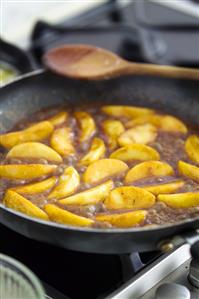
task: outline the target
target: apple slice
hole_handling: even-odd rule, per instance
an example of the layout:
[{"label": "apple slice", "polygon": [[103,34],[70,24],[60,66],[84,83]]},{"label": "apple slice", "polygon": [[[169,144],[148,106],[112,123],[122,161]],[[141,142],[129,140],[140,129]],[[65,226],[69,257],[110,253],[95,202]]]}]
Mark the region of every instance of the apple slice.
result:
[{"label": "apple slice", "polygon": [[120,136],[118,139],[118,144],[119,142],[120,146],[125,146],[131,144],[137,143],[138,144],[146,144],[155,140],[157,136],[157,130],[154,125],[148,124],[144,124],[142,125],[136,126],[126,131],[122,134]]},{"label": "apple slice", "polygon": [[174,172],[172,168],[169,164],[163,162],[157,161],[145,161],[147,162],[143,162],[135,166],[129,170],[125,178],[125,183],[130,183],[146,177],[157,176],[168,176],[173,175]]},{"label": "apple slice", "polygon": [[173,208],[188,208],[195,207],[199,206],[199,192],[193,193],[195,192],[185,192],[187,193],[169,194],[162,194],[158,195],[158,200]]},{"label": "apple slice", "polygon": [[117,146],[118,142],[117,141],[118,137],[125,131],[125,129],[121,121],[117,120],[105,120],[102,124],[103,129],[108,138],[108,144],[111,150],[114,150]]},{"label": "apple slice", "polygon": [[64,127],[62,128],[57,128],[53,133],[51,137],[50,143],[52,148],[58,153],[62,156],[67,156],[75,153],[74,147],[72,143],[72,133],[70,128]]},{"label": "apple slice", "polygon": [[134,119],[130,121],[125,125],[128,127],[133,127],[137,125],[142,125],[147,123],[150,124],[154,125],[157,128],[163,131],[174,132],[187,133],[187,128],[185,124],[177,118],[173,116],[169,115],[146,115]]},{"label": "apple slice", "polygon": [[100,214],[96,216],[96,220],[99,221],[107,222],[111,224],[116,227],[125,228],[132,227],[141,223],[144,221],[147,215],[147,211],[141,210],[136,211],[123,213],[113,214]]},{"label": "apple slice", "polygon": [[84,182],[90,184],[97,183],[109,177],[117,176],[124,173],[124,172],[128,170],[128,165],[123,162],[119,160],[115,159],[103,159],[96,161],[89,165],[85,172],[84,171],[83,178]]},{"label": "apple slice", "polygon": [[142,209],[149,208],[154,205],[155,201],[155,196],[151,193],[143,189],[137,187],[129,186],[122,186],[124,187],[119,187],[111,191],[104,203],[107,208],[110,209]]},{"label": "apple slice", "polygon": [[51,134],[53,130],[53,126],[50,122],[46,121],[42,121],[31,126],[26,129],[21,131],[13,132],[1,135],[0,136],[0,144],[4,147],[9,149],[18,144],[31,141],[40,141],[46,138]]},{"label": "apple slice", "polygon": [[177,181],[171,182],[170,183],[154,185],[144,186],[143,188],[148,191],[154,194],[155,195],[161,194],[165,194],[175,192],[180,188],[183,187],[185,182],[181,180]]},{"label": "apple slice", "polygon": [[83,142],[87,140],[92,137],[96,130],[96,126],[94,120],[89,113],[80,111],[79,112],[75,112],[74,115],[76,118],[79,124],[81,130],[80,135],[80,141]]},{"label": "apple slice", "polygon": [[109,195],[110,191],[114,188],[114,184],[112,180],[110,180],[102,184],[87,190],[81,192],[69,197],[63,199],[59,201],[62,204],[70,205],[73,204],[84,205],[95,204],[101,202]]},{"label": "apple slice", "polygon": [[51,220],[59,223],[64,224],[75,226],[87,227],[91,226],[94,222],[92,219],[86,218],[72,213],[66,210],[64,210],[56,206],[51,204],[47,204],[44,208],[45,211],[48,215],[50,219]]},{"label": "apple slice", "polygon": [[145,115],[144,115],[136,117],[135,118],[130,120],[125,124],[126,128],[132,128],[136,126],[145,124],[149,123],[147,124],[152,124],[154,125],[153,121],[156,116],[156,114],[147,114]]},{"label": "apple slice", "polygon": [[191,137],[190,135],[186,141],[185,146],[185,150],[187,154],[192,161],[196,163],[199,163],[199,137],[195,135],[191,135]]},{"label": "apple slice", "polygon": [[17,193],[11,190],[7,190],[3,199],[3,202],[5,206],[9,208],[20,212],[32,217],[36,218],[40,218],[44,220],[48,220],[48,217],[46,213],[30,201],[25,198]]},{"label": "apple slice", "polygon": [[57,167],[58,166],[53,165],[33,164],[28,164],[24,165],[20,164],[10,164],[8,165],[0,165],[0,178],[15,179],[32,179],[47,175],[49,175],[55,171]]},{"label": "apple slice", "polygon": [[62,111],[60,112],[48,119],[48,120],[53,126],[57,126],[63,124],[65,121],[66,123],[66,121],[68,117],[68,113],[66,111]]},{"label": "apple slice", "polygon": [[153,124],[158,128],[161,130],[171,132],[177,132],[184,133],[184,134],[188,132],[186,125],[181,121],[175,117],[174,116],[166,115],[158,115],[154,117],[154,121]]},{"label": "apple slice", "polygon": [[52,189],[55,184],[57,180],[57,178],[56,177],[52,177],[43,181],[36,183],[19,186],[11,188],[11,190],[18,192],[16,193],[29,194],[35,194],[44,192],[48,190]]},{"label": "apple slice", "polygon": [[154,112],[154,110],[147,108],[138,107],[132,106],[112,105],[107,105],[102,107],[102,111],[107,114],[111,116],[117,117],[121,117],[134,118],[142,115],[153,114]]},{"label": "apple slice", "polygon": [[180,174],[191,179],[196,181],[199,182],[199,167],[195,166],[185,162],[181,161],[179,161],[178,164],[178,170]]},{"label": "apple slice", "polygon": [[91,146],[89,152],[81,159],[79,163],[80,165],[84,165],[86,166],[92,163],[93,162],[98,160],[104,156],[106,149],[105,145],[103,140],[99,138],[94,138],[91,144]]},{"label": "apple slice", "polygon": [[126,161],[140,160],[141,161],[155,160],[159,160],[160,159],[160,155],[159,154],[156,150],[151,147],[141,144],[131,144],[120,148],[113,152],[110,156],[110,158],[117,159],[127,162]]},{"label": "apple slice", "polygon": [[43,158],[47,160],[52,161],[59,163],[62,162],[62,157],[55,151],[46,145],[41,143],[35,142],[28,142],[20,144],[19,144],[13,147],[8,153],[6,157],[7,158],[35,158],[39,159]]},{"label": "apple slice", "polygon": [[78,173],[75,169],[74,167],[67,167],[64,172],[59,178],[58,184],[51,192],[48,196],[49,200],[50,199],[54,198],[59,199],[72,194],[76,191],[78,187],[80,182],[80,178]]}]

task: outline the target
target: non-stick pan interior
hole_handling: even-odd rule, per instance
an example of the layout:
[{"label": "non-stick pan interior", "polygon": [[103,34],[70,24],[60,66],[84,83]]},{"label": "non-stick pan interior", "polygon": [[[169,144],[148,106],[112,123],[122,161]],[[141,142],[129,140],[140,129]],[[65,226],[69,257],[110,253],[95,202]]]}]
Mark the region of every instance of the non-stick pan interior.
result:
[{"label": "non-stick pan interior", "polygon": [[17,81],[1,89],[0,96],[0,133],[4,132],[12,128],[14,124],[23,118],[44,107],[61,104],[74,105],[79,105],[87,103],[91,103],[95,105],[97,102],[102,103],[127,104],[152,107],[181,117],[186,121],[199,125],[199,85],[198,81],[169,79],[153,77],[131,76],[114,79],[95,82],[83,81],[78,81],[69,79],[45,72],[40,72],[32,76],[28,76],[22,80]]},{"label": "non-stick pan interior", "polygon": [[[0,133],[5,132],[13,127],[13,125],[21,119],[30,115],[41,108],[63,104],[79,106],[88,103],[95,105],[99,103],[126,104],[151,107],[173,114],[192,124],[199,125],[199,85],[196,81],[137,76],[131,76],[98,82],[78,81],[62,77],[46,72],[38,72],[8,85],[1,89],[0,94]],[[17,213],[0,205],[0,222],[28,237],[74,250],[99,253],[122,253],[134,251],[154,250],[159,240],[167,238],[173,234],[179,233],[187,229],[199,227],[199,220],[190,221],[181,225],[170,226],[164,228],[158,227],[157,229],[119,230],[112,231],[83,229],[77,228],[62,227],[53,223],[44,223],[31,218],[27,216],[21,216]]]}]

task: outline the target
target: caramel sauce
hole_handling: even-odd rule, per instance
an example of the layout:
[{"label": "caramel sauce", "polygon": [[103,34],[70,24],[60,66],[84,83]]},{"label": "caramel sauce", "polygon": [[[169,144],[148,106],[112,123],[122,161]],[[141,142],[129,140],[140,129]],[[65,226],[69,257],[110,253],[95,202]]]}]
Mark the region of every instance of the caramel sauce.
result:
[{"label": "caramel sauce", "polygon": [[[2,202],[6,190],[20,185],[21,186],[32,183],[40,182],[52,176],[60,177],[68,166],[72,166],[76,169],[80,176],[81,182],[74,194],[78,193],[96,186],[111,179],[113,180],[115,188],[126,185],[139,187],[150,186],[169,183],[181,179],[185,182],[183,186],[173,193],[195,192],[199,192],[199,182],[180,175],[177,168],[177,164],[179,160],[198,166],[198,164],[190,160],[185,150],[185,142],[190,134],[199,135],[199,130],[188,128],[188,133],[172,132],[167,132],[157,129],[157,137],[154,141],[147,144],[158,152],[160,156],[160,161],[167,162],[173,169],[175,173],[171,176],[152,176],[140,179],[129,184],[124,184],[124,177],[128,171],[113,176],[107,177],[96,183],[90,184],[83,182],[83,174],[88,166],[80,165],[79,162],[88,152],[94,137],[97,137],[103,140],[106,148],[103,158],[109,158],[110,154],[120,147],[118,143],[114,150],[109,148],[108,138],[103,129],[102,122],[109,119],[116,120],[120,120],[124,126],[129,119],[124,116],[118,117],[110,116],[102,112],[100,108],[90,107],[84,108],[78,107],[78,111],[87,111],[95,121],[96,129],[94,133],[84,142],[80,142],[79,138],[81,130],[74,116],[74,110],[61,107],[59,108],[52,108],[40,111],[28,118],[19,122],[12,131],[22,130],[39,121],[46,120],[60,111],[67,110],[69,116],[64,123],[57,125],[55,129],[67,126],[73,131],[72,142],[75,149],[75,153],[64,157],[61,163],[55,163],[44,158],[40,159],[30,158],[19,158],[17,157],[6,159],[6,155],[9,150],[0,146],[0,165],[15,164],[56,164],[57,168],[53,174],[47,175],[34,179],[20,179],[12,180],[0,176],[0,198]],[[109,210],[106,206],[103,201],[96,204],[82,205],[60,205],[59,200],[55,198],[51,199],[46,198],[57,184],[52,188],[44,192],[36,194],[21,194],[27,199],[37,206],[42,209],[47,203],[52,203],[72,213],[88,218],[94,219],[93,227],[114,227],[114,225],[99,222],[95,220],[95,216],[101,214],[117,214],[135,210],[137,209],[123,209]],[[174,223],[199,216],[199,206],[186,208],[171,208],[164,203],[156,201],[154,205],[147,209],[148,213],[145,220],[135,226],[142,226],[150,224],[160,225],[170,223]],[[125,162],[130,168],[144,161],[135,160]],[[40,141],[50,147],[50,137]]]}]

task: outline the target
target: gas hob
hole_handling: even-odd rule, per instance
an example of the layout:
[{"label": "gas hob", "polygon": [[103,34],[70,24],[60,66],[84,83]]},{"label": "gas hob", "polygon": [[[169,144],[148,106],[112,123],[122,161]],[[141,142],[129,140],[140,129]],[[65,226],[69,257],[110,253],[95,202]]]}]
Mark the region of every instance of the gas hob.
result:
[{"label": "gas hob", "polygon": [[[40,278],[46,291],[46,299],[53,299],[143,299],[161,298],[167,299],[167,297],[155,297],[158,287],[163,284],[168,283],[166,292],[172,292],[172,288],[176,288],[171,283],[178,284],[179,292],[188,292],[187,297],[175,297],[173,298],[199,299],[199,261],[195,259],[193,264],[190,268],[191,257],[189,247],[187,244],[178,247],[169,253],[163,254],[159,252],[133,253],[129,255],[109,255],[89,254],[70,251],[32,240],[18,234],[3,226],[0,227],[1,235],[0,252],[12,256],[26,265]],[[190,272],[192,276],[191,283],[187,277]],[[173,297],[168,296],[169,299]],[[188,297],[189,293],[191,297]]]},{"label": "gas hob", "polygon": [[[199,267],[198,260],[194,259],[190,268],[191,258],[189,245],[183,245],[165,254],[159,252],[135,253],[128,255],[102,255],[73,252],[28,239],[0,225],[1,240],[0,245],[0,252],[13,257],[25,264],[40,278],[45,289],[47,299],[162,299],[199,299],[199,290],[198,286],[199,274]],[[55,25],[49,24],[41,20],[36,24],[32,32],[30,48],[26,50],[30,55],[36,68],[41,67],[41,57],[44,52],[52,47],[66,43],[87,43],[106,48],[115,52],[131,61],[185,65],[195,67],[199,65],[197,42],[198,34],[195,17],[190,14],[186,14],[177,10],[173,10],[167,5],[157,5],[151,0],[147,11],[140,3],[145,3],[141,0],[128,1],[128,5],[121,5],[116,1],[109,1],[98,7],[74,18],[61,21]],[[165,15],[172,25],[163,23]],[[143,23],[143,17],[147,15],[147,23]],[[149,21],[156,17],[156,23]]]},{"label": "gas hob", "polygon": [[[134,276],[134,277],[118,290],[117,290],[112,294],[105,298],[107,299],[165,299],[169,298],[182,299],[199,299],[199,288],[195,287],[192,283],[190,277],[193,266],[191,262],[190,247],[186,244],[177,248],[171,252],[167,254],[165,254],[158,258]],[[199,272],[199,268],[197,268],[198,273]]]}]

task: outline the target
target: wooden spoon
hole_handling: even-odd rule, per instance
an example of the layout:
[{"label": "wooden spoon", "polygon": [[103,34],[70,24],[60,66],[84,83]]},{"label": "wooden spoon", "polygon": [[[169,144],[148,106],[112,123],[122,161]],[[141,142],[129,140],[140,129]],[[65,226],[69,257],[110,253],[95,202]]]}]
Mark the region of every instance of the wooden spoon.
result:
[{"label": "wooden spoon", "polygon": [[64,45],[49,51],[44,55],[43,59],[45,66],[55,72],[62,75],[69,77],[81,79],[88,79],[93,80],[110,78],[122,75],[132,74],[133,75],[146,75],[167,77],[174,78],[194,79],[199,80],[199,70],[188,68],[169,66],[165,66],[150,64],[144,64],[128,62],[115,54],[104,49],[88,45]]}]

